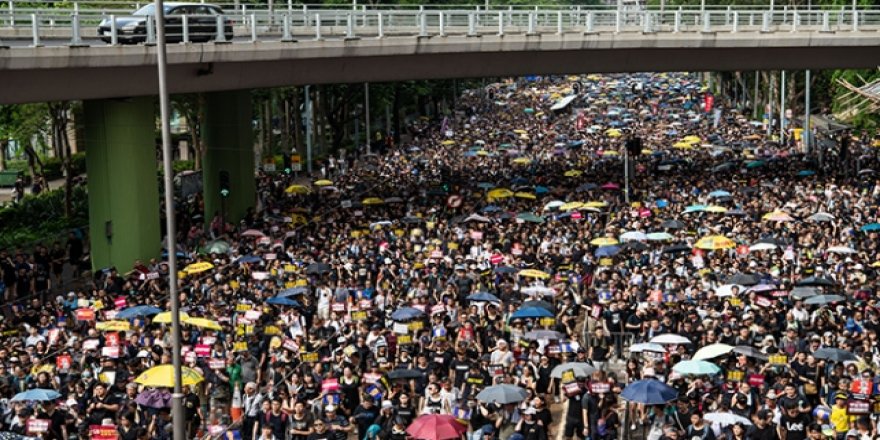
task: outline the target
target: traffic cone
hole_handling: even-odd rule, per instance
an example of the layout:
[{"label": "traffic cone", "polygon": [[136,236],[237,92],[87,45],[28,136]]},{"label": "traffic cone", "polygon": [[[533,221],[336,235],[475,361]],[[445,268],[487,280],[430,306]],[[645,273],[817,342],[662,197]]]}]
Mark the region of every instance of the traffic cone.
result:
[{"label": "traffic cone", "polygon": [[239,421],[242,417],[242,402],[241,393],[237,386],[233,393],[230,411],[230,415],[233,421]]}]

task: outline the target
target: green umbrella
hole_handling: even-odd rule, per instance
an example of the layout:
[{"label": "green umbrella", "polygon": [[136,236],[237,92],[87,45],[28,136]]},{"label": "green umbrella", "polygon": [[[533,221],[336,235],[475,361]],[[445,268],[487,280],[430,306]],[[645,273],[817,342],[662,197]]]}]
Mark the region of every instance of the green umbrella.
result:
[{"label": "green umbrella", "polygon": [[750,169],[760,167],[766,165],[766,162],[761,160],[755,160],[757,161],[753,161],[746,164],[746,167]]},{"label": "green umbrella", "polygon": [[525,108],[524,111],[525,113],[530,114],[534,113],[536,111],[532,108]]},{"label": "green umbrella", "polygon": [[204,252],[210,254],[214,253],[219,254],[223,254],[228,252],[231,246],[226,242],[221,240],[217,240],[206,245],[204,249],[203,248]]},{"label": "green umbrella", "polygon": [[524,221],[536,223],[544,223],[544,218],[535,214],[528,212],[523,212],[518,214],[516,218]]}]

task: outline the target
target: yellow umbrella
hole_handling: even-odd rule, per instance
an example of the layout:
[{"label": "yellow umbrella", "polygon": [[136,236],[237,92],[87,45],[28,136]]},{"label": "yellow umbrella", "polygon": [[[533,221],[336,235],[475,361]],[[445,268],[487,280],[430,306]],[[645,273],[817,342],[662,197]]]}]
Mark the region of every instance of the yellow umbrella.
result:
[{"label": "yellow umbrella", "polygon": [[488,151],[484,150],[478,150],[476,153],[476,155],[481,156],[489,156],[490,153]]},{"label": "yellow umbrella", "polygon": [[618,129],[616,129],[612,128],[605,131],[606,136],[614,138],[622,136],[622,132]]},{"label": "yellow umbrella", "polygon": [[619,243],[617,239],[609,237],[600,237],[594,239],[590,241],[590,244],[597,246],[609,246],[616,245]]},{"label": "yellow umbrella", "polygon": [[130,330],[130,323],[126,321],[113,320],[109,321],[96,323],[96,329],[100,331],[126,331]]},{"label": "yellow umbrella", "polygon": [[487,194],[488,199],[501,199],[513,197],[514,193],[508,189],[504,188],[498,188],[490,190]]},{"label": "yellow umbrella", "polygon": [[[135,382],[148,387],[155,387],[174,388],[174,366],[167,364],[153,367],[140,374],[135,380]],[[181,367],[181,381],[182,385],[195,385],[205,380],[196,370],[186,367]]]},{"label": "yellow umbrella", "polygon": [[441,145],[448,146],[454,145],[455,143],[456,142],[451,140],[448,140],[441,142]]},{"label": "yellow umbrella", "polygon": [[[172,319],[172,315],[170,311],[166,311],[158,314],[153,317],[152,322],[157,323],[170,324]],[[180,321],[184,322],[190,318],[188,314],[184,312],[180,312],[179,317],[180,315]]]},{"label": "yellow umbrella", "polygon": [[604,156],[619,156],[619,154],[617,151],[611,150],[606,150],[601,154]]},{"label": "yellow umbrella", "polygon": [[697,241],[695,247],[706,250],[711,250],[730,249],[735,247],[736,245],[734,241],[726,237],[718,235],[704,237]]},{"label": "yellow umbrella", "polygon": [[322,180],[315,181],[314,184],[316,186],[322,187],[327,186],[332,186],[334,183],[331,181],[326,179],[322,179]]},{"label": "yellow umbrella", "polygon": [[723,213],[727,212],[728,209],[724,207],[720,206],[713,205],[706,208],[705,211],[713,213]]},{"label": "yellow umbrella", "polygon": [[221,331],[222,329],[221,325],[218,322],[204,318],[192,317],[188,317],[183,321],[187,324],[197,327],[206,329],[211,330]]},{"label": "yellow umbrella", "polygon": [[512,163],[526,165],[531,163],[531,160],[527,158],[521,157],[513,160]]},{"label": "yellow umbrella", "polygon": [[584,207],[591,208],[603,208],[608,206],[607,202],[601,201],[591,201],[584,204]]},{"label": "yellow umbrella", "polygon": [[290,186],[286,188],[285,192],[289,194],[307,194],[311,191],[310,190],[309,188],[303,185],[296,184]]},{"label": "yellow umbrella", "polygon": [[578,170],[569,170],[564,173],[565,178],[566,177],[578,177],[582,175],[584,171]]},{"label": "yellow umbrella", "polygon": [[513,132],[517,134],[527,134],[527,131],[522,129],[517,129],[513,131]]},{"label": "yellow umbrella", "polygon": [[674,144],[673,145],[674,148],[681,149],[685,149],[685,150],[694,148],[693,147],[692,143],[682,142],[681,141]]},{"label": "yellow umbrella", "polygon": [[695,135],[688,135],[690,136],[685,136],[682,140],[683,142],[687,142],[691,144],[697,144],[702,143],[702,139],[699,137]]},{"label": "yellow umbrella", "polygon": [[527,192],[516,192],[513,197],[525,199],[533,200],[537,199],[535,195]]},{"label": "yellow umbrella", "polygon": [[573,210],[578,209],[584,206],[583,202],[576,201],[574,202],[570,202],[566,203],[559,208],[560,210],[565,211],[569,211]]},{"label": "yellow umbrella", "polygon": [[871,267],[880,267],[880,261],[878,261],[873,263],[872,262]]},{"label": "yellow umbrella", "polygon": [[206,262],[196,262],[198,263],[193,263],[187,266],[182,271],[189,275],[196,274],[210,270],[214,268],[213,264]]},{"label": "yellow umbrella", "polygon": [[782,211],[774,211],[763,215],[762,219],[767,221],[786,222],[794,221],[794,218],[788,214]]},{"label": "yellow umbrella", "polygon": [[547,279],[551,276],[547,273],[539,270],[533,269],[527,269],[521,270],[518,274],[519,276],[526,277],[542,279]]},{"label": "yellow umbrella", "polygon": [[647,155],[653,154],[653,150],[649,149],[642,149],[641,152],[642,154]]},{"label": "yellow umbrella", "polygon": [[368,198],[365,198],[362,202],[363,205],[379,205],[384,204],[383,200],[377,197],[372,197]]}]

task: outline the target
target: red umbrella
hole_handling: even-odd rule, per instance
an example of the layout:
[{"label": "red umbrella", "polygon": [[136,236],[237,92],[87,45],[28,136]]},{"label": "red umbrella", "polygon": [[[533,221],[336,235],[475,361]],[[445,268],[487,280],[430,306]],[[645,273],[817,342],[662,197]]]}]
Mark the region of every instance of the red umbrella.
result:
[{"label": "red umbrella", "polygon": [[611,190],[615,190],[620,189],[620,185],[619,185],[615,183],[609,182],[601,186],[602,189]]},{"label": "red umbrella", "polygon": [[412,422],[406,431],[412,437],[419,440],[445,440],[458,439],[461,435],[467,431],[468,428],[451,415],[443,415],[427,414],[419,417]]}]

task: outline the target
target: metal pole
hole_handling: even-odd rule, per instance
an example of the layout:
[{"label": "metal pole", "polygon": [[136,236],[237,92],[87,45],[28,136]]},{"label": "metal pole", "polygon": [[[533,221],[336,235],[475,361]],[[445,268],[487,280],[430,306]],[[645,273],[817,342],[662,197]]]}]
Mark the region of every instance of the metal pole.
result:
[{"label": "metal pole", "polygon": [[625,190],[625,201],[628,206],[630,202],[630,180],[628,152],[628,148],[624,147],[624,152]]},{"label": "metal pole", "polygon": [[753,99],[753,117],[756,118],[759,116],[759,102],[758,98],[759,88],[759,71],[755,71],[755,79]]},{"label": "metal pole", "polygon": [[305,88],[305,105],[307,122],[306,125],[306,147],[307,171],[310,175],[312,171],[312,151],[313,123],[312,106],[310,94],[310,86],[306,85]]},{"label": "metal pole", "polygon": [[155,9],[157,28],[157,59],[162,140],[164,183],[164,191],[166,218],[166,230],[169,276],[169,295],[171,304],[172,326],[172,362],[174,374],[174,385],[172,400],[173,440],[185,440],[186,425],[184,419],[181,360],[181,327],[179,312],[180,305],[177,289],[176,232],[173,190],[173,177],[170,123],[170,108],[169,95],[167,87],[167,67],[164,8],[163,0],[155,0]]},{"label": "metal pole", "polygon": [[811,90],[811,71],[806,69],[805,88],[805,117],[802,135],[804,152],[808,154],[811,153],[811,111],[810,104],[811,96],[810,98]]},{"label": "metal pole", "polygon": [[371,137],[370,114],[370,103],[369,84],[368,81],[365,85],[365,117],[366,139],[366,148],[367,154],[371,154]]},{"label": "metal pole", "polygon": [[785,139],[785,115],[786,93],[786,72],[783,70],[781,73],[781,82],[780,105],[780,143],[784,145]]}]

